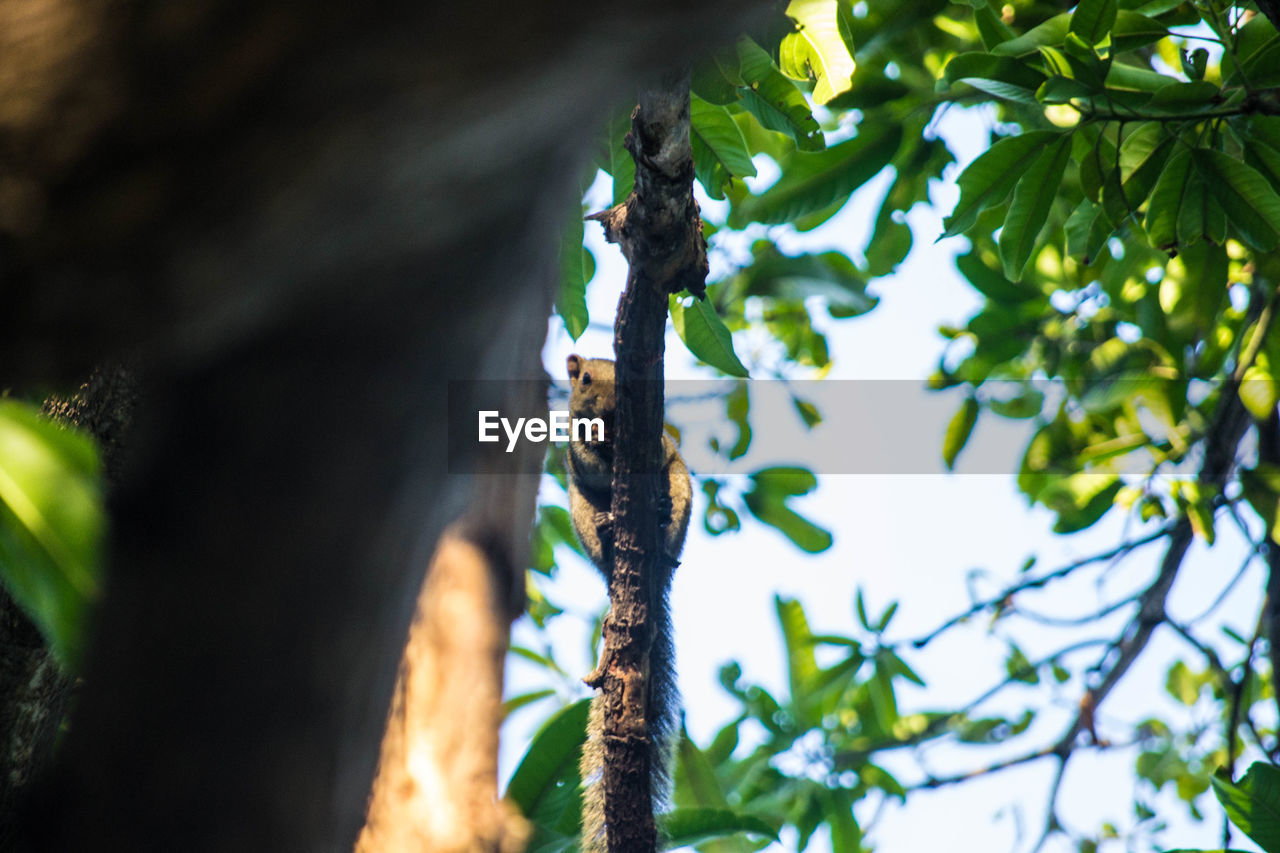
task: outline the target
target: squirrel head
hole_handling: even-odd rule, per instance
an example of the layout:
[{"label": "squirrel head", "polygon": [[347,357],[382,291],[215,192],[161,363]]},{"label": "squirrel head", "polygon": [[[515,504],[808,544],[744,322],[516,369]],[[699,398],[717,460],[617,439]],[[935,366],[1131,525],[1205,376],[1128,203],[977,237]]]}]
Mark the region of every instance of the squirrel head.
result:
[{"label": "squirrel head", "polygon": [[575,417],[604,418],[607,424],[611,422],[616,404],[614,361],[606,359],[586,359],[574,354],[567,358],[567,368],[571,386],[570,397],[570,411]]}]

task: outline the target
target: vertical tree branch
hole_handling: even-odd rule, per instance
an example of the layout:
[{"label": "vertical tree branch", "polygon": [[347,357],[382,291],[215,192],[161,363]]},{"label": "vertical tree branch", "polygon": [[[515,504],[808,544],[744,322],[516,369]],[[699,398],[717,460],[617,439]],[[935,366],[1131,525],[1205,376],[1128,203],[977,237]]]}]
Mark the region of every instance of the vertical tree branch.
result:
[{"label": "vertical tree branch", "polygon": [[626,286],[619,305],[615,335],[617,399],[613,497],[614,533],[614,565],[610,583],[611,608],[606,628],[604,695],[604,790],[608,850],[633,853],[657,848],[651,783],[658,768],[652,767],[651,721],[646,714],[654,620],[669,586],[671,568],[663,553],[657,510],[662,480],[663,360],[668,294],[685,289],[701,293],[708,268],[698,209],[692,195],[693,167],[689,133],[689,82],[685,73],[641,94],[626,143],[636,163],[636,187],[626,203],[599,216],[611,241],[619,243],[630,265]]},{"label": "vertical tree branch", "polygon": [[[1276,650],[1280,648],[1280,549],[1273,540],[1270,531],[1265,531],[1264,550],[1268,574],[1262,624],[1266,627],[1272,661],[1272,685],[1275,690],[1276,700],[1280,704],[1280,673],[1276,665]],[[1265,424],[1258,424],[1258,450],[1260,462],[1280,467],[1280,416],[1274,411]]]}]

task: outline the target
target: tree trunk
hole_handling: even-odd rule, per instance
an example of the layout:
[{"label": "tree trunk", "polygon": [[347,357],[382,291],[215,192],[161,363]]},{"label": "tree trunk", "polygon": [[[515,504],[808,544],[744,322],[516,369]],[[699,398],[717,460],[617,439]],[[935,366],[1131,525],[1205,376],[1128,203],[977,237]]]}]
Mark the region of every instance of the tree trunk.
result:
[{"label": "tree trunk", "polygon": [[[123,478],[113,500],[109,578],[87,659],[86,681],[56,773],[27,813],[26,842],[31,850],[348,851],[360,828],[399,658],[423,573],[443,529],[473,504],[477,480],[450,476],[443,403],[448,378],[510,378],[536,368],[552,296],[558,234],[600,117],[645,74],[680,60],[740,27],[742,7],[731,2],[482,6],[322,1],[0,0],[0,253],[5,309],[0,315],[0,383],[22,392],[83,376],[94,363],[134,356],[144,392]],[[527,513],[495,520],[507,541],[523,543]],[[513,572],[524,565],[523,546],[512,547]]]}]

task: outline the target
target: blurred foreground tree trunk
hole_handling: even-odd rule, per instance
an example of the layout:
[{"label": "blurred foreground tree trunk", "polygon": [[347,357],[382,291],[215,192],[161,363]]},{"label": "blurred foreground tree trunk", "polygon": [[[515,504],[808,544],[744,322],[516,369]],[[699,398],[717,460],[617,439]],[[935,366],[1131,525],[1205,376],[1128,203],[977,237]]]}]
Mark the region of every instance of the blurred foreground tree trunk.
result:
[{"label": "blurred foreground tree trunk", "polygon": [[401,651],[424,569],[444,528],[472,507],[471,541],[494,542],[505,588],[520,589],[536,481],[508,493],[505,515],[474,511],[479,478],[450,476],[444,415],[447,379],[538,377],[563,212],[571,206],[599,118],[645,79],[743,26],[739,3],[527,4],[502,9],[421,3],[0,0],[0,386],[27,393],[77,382],[97,364],[124,357],[137,364],[142,396],[111,506],[113,525],[107,585],[86,663],[85,682],[56,771],[27,811],[25,843],[31,850],[349,850],[360,828]]}]

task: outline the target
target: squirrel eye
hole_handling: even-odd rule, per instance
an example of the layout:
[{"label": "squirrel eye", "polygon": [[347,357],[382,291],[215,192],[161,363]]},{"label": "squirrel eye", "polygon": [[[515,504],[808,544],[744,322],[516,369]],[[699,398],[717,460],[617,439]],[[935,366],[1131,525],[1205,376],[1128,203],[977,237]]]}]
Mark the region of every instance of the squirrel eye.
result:
[{"label": "squirrel eye", "polygon": [[584,372],[581,377],[580,381],[582,385],[587,385],[591,384],[592,380],[590,372]]}]

